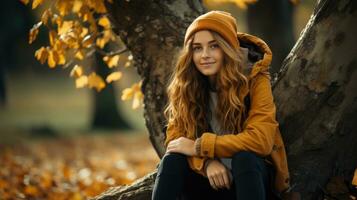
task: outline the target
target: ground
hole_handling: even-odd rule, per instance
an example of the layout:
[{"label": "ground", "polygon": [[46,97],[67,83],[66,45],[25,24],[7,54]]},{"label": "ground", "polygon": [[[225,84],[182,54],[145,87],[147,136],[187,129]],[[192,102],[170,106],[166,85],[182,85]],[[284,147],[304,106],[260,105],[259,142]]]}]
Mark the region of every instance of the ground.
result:
[{"label": "ground", "polygon": [[154,170],[159,161],[159,159],[151,145],[146,134],[138,133],[126,133],[122,134],[102,134],[80,135],[69,137],[32,139],[22,140],[16,143],[8,144],[0,144],[0,199],[70,199],[77,200],[95,196],[110,187],[119,185],[128,184]]}]

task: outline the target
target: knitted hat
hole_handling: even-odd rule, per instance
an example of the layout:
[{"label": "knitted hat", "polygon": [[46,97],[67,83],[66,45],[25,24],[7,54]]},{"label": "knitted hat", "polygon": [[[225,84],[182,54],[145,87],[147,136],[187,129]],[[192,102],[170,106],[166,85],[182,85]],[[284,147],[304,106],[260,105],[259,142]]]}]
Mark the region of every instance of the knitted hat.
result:
[{"label": "knitted hat", "polygon": [[188,39],[196,32],[202,30],[211,30],[216,32],[222,36],[230,45],[236,49],[239,47],[239,42],[237,38],[237,24],[235,19],[230,13],[222,11],[211,11],[207,13],[200,16],[195,19],[187,29],[186,32],[184,40],[184,45],[186,45]]}]

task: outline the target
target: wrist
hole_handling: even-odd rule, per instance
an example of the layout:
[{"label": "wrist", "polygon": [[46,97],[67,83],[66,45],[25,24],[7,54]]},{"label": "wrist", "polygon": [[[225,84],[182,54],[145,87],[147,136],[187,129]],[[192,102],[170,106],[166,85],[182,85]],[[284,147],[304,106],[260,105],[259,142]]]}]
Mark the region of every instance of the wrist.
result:
[{"label": "wrist", "polygon": [[206,160],[204,164],[204,173],[207,174],[207,169],[208,165],[215,159],[209,159],[211,158],[207,159]]},{"label": "wrist", "polygon": [[194,145],[194,151],[196,156],[200,156],[201,144],[201,138],[199,138],[195,140]]}]

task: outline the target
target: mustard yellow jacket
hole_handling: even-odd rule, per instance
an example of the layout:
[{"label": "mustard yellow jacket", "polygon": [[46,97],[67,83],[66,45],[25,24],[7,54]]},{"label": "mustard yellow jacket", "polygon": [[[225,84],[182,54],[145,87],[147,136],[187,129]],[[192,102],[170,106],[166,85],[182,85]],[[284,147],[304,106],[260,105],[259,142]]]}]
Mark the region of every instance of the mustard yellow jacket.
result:
[{"label": "mustard yellow jacket", "polygon": [[[200,174],[206,176],[204,169],[204,162],[210,158],[232,157],[236,152],[243,151],[248,151],[253,152],[260,156],[265,157],[267,161],[272,163],[276,169],[275,188],[279,193],[289,188],[290,184],[286,153],[283,141],[279,129],[279,125],[276,119],[276,109],[273,98],[270,81],[269,68],[272,58],[272,52],[266,43],[261,39],[255,36],[238,32],[237,36],[240,42],[249,43],[255,45],[259,51],[263,54],[263,58],[254,63],[252,68],[249,73],[248,78],[250,85],[241,95],[245,96],[249,93],[250,97],[250,108],[247,119],[243,122],[243,131],[239,133],[235,133],[222,135],[218,135],[210,132],[206,132],[199,138],[201,142],[199,156],[189,156],[187,157],[190,168]],[[174,127],[168,124],[166,134],[165,147],[172,140],[182,136],[187,137],[186,135],[175,130]]]}]

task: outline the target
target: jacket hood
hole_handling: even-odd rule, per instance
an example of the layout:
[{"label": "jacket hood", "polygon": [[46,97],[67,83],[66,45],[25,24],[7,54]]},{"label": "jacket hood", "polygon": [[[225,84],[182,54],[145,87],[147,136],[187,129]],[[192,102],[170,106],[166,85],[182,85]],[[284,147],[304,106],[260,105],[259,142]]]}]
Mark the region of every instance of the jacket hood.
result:
[{"label": "jacket hood", "polygon": [[240,45],[241,48],[247,48],[248,50],[248,61],[253,65],[246,70],[248,70],[247,74],[249,78],[250,79],[254,78],[258,73],[261,73],[269,75],[269,69],[272,59],[272,53],[269,47],[263,40],[258,37],[251,35],[247,33],[237,32],[237,35]]}]

